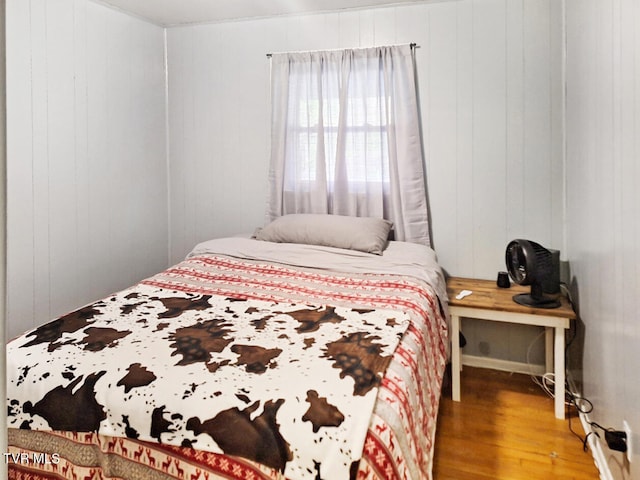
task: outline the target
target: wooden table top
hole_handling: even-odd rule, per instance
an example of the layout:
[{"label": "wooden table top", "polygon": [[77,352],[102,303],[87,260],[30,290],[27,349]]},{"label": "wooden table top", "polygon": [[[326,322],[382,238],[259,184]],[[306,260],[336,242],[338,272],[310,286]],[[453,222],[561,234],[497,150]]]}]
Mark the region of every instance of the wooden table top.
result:
[{"label": "wooden table top", "polygon": [[[447,282],[447,293],[449,297],[449,305],[453,306],[484,309],[520,313],[533,314],[572,319],[576,319],[576,315],[564,294],[559,296],[561,304],[558,308],[549,309],[528,307],[515,302],[512,297],[517,294],[530,292],[530,287],[513,284],[510,288],[498,288],[495,280],[485,280],[456,277],[448,277]],[[459,300],[455,297],[463,290],[470,290],[474,293]]]}]

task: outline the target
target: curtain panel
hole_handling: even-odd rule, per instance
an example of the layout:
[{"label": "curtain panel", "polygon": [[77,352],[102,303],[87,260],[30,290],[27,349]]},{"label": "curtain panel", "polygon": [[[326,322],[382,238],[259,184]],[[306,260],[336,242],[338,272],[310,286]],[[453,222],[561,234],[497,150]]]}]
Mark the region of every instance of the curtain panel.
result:
[{"label": "curtain panel", "polygon": [[409,45],[372,48],[273,54],[271,60],[272,128],[267,221],[292,213],[324,213],[385,218],[393,222],[395,239],[430,245],[428,211],[419,116],[412,51]]}]

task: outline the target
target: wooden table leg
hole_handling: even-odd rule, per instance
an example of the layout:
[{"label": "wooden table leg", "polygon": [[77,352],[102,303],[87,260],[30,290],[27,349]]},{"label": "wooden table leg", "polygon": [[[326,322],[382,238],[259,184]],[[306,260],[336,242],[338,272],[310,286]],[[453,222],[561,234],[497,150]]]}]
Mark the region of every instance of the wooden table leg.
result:
[{"label": "wooden table leg", "polygon": [[554,327],[545,327],[545,373],[549,373],[554,371],[554,361],[553,363],[554,355]]},{"label": "wooden table leg", "polygon": [[555,395],[555,415],[557,419],[565,419],[565,411],[564,407],[565,403],[565,332],[563,327],[555,327],[554,367]]},{"label": "wooden table leg", "polygon": [[451,315],[451,343],[452,347],[451,352],[451,364],[452,386],[452,397],[453,401],[460,402],[460,378],[461,362],[460,339],[460,317],[456,315]]}]

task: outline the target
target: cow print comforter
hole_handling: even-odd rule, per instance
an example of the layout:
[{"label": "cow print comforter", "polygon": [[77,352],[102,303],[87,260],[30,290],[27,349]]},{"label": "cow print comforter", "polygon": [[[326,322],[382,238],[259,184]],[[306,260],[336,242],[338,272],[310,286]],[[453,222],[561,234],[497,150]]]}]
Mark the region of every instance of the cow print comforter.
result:
[{"label": "cow print comforter", "polygon": [[213,255],[194,257],[129,289],[68,314],[19,337],[8,345],[8,377],[9,427],[25,429],[94,432],[241,456],[281,471],[288,478],[348,478],[360,459],[380,383],[400,339],[414,318],[424,318],[437,301],[420,281],[389,275],[340,275]]}]

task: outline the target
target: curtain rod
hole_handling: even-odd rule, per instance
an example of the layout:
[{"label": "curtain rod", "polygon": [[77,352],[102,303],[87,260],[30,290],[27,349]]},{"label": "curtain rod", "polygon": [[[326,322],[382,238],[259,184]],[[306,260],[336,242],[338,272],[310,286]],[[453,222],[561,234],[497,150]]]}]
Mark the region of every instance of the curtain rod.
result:
[{"label": "curtain rod", "polygon": [[[419,48],[419,46],[415,43],[410,43],[409,45],[411,49]],[[267,53],[266,56],[267,58],[271,58],[273,54],[271,53]]]}]

